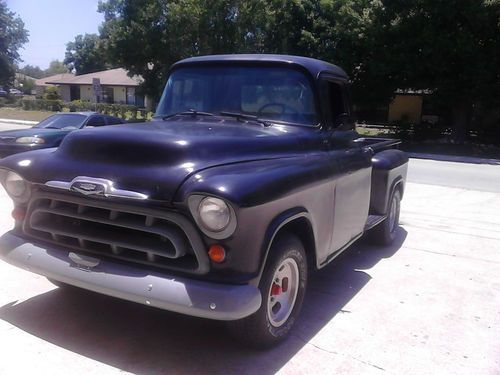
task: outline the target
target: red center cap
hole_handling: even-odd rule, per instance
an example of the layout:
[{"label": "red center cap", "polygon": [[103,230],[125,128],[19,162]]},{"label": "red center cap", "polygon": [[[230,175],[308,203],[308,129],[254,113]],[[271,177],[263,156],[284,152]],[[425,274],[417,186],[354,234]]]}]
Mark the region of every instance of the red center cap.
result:
[{"label": "red center cap", "polygon": [[281,294],[282,290],[280,286],[279,285],[274,283],[272,286],[271,290],[271,294],[272,296]]}]

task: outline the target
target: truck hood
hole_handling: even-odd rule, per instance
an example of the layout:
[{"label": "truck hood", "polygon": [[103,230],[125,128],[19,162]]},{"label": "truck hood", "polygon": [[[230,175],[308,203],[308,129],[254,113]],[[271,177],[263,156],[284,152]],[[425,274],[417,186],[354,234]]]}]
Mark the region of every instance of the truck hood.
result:
[{"label": "truck hood", "polygon": [[[140,192],[155,200],[172,200],[176,191],[185,179],[203,169],[221,165],[249,161],[292,157],[310,150],[319,149],[314,143],[319,137],[313,137],[316,129],[276,125],[264,127],[257,123],[243,123],[231,120],[182,118],[177,120],[155,121],[148,123],[123,125],[83,130],[69,134],[56,151],[34,151],[2,160],[0,164],[19,171],[24,178],[36,183],[44,183],[48,181],[69,181],[78,176],[83,176],[108,179],[114,182],[116,188]],[[22,159],[31,159],[30,163],[19,163]],[[18,168],[21,164],[29,167]]]}]

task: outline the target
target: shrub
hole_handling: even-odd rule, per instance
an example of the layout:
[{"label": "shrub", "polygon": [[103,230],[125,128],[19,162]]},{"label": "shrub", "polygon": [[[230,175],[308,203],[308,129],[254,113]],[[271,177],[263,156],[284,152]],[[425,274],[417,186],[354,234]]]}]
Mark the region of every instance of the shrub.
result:
[{"label": "shrub", "polygon": [[49,86],[45,91],[43,95],[43,99],[48,100],[60,100],[61,98],[57,90],[57,87],[53,86]]}]

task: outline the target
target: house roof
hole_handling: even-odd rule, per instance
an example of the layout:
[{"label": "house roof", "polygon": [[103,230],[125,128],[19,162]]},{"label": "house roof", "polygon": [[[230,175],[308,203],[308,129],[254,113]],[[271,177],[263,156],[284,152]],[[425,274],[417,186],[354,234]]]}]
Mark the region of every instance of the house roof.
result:
[{"label": "house roof", "polygon": [[71,73],[60,73],[62,74],[58,74],[47,77],[42,78],[35,80],[35,85],[38,86],[48,86],[51,84],[47,82],[50,82],[60,80],[66,80],[71,79],[75,77],[75,75]]},{"label": "house roof", "polygon": [[80,75],[74,75],[46,80],[46,83],[51,84],[63,84],[86,85],[92,85],[94,78],[98,78],[101,85],[133,86],[139,86],[142,82],[142,77],[138,76],[129,77],[126,70],[122,68],[117,68],[108,70],[97,72]]},{"label": "house roof", "polygon": [[235,63],[248,64],[255,64],[259,63],[270,64],[279,64],[291,66],[298,66],[308,71],[311,75],[316,76],[324,71],[335,75],[346,80],[348,77],[344,70],[337,66],[324,61],[306,57],[289,55],[265,54],[232,54],[230,55],[213,55],[193,57],[182,60],[174,64],[171,68],[176,68],[180,66],[196,64],[204,64],[208,63],[215,64]]}]

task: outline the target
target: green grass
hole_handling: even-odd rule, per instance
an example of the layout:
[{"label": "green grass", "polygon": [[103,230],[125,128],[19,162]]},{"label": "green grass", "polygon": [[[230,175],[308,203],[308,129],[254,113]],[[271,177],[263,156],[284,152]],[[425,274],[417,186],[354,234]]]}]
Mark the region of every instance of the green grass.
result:
[{"label": "green grass", "polygon": [[358,126],[356,126],[356,130],[360,135],[374,137],[387,137],[391,134],[391,130],[387,129],[379,128],[369,128]]},{"label": "green grass", "polygon": [[14,108],[4,107],[0,109],[0,118],[9,119],[21,120],[32,121],[40,121],[46,118],[54,113],[49,111],[31,111],[23,110],[19,108]]}]

